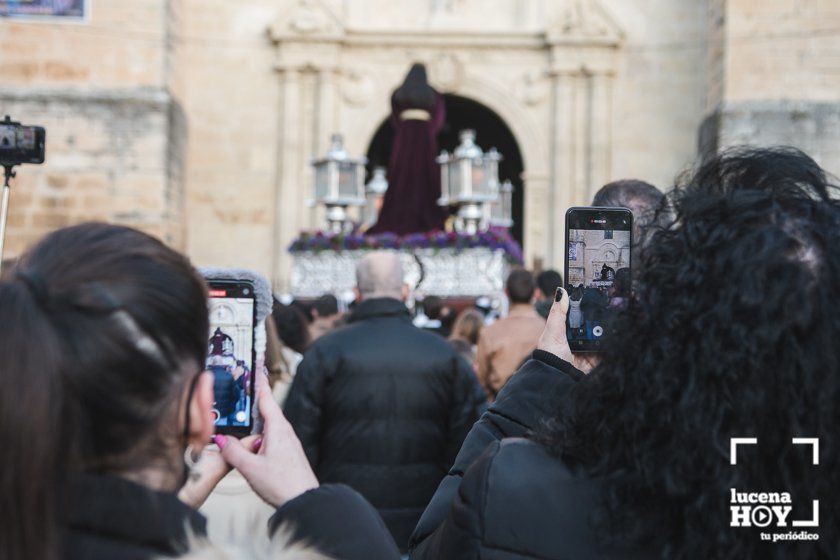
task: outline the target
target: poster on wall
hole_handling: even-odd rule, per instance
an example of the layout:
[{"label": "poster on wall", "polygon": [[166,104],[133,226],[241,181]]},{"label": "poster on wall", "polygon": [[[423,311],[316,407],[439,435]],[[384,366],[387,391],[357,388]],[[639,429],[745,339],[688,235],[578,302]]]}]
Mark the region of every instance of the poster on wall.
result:
[{"label": "poster on wall", "polygon": [[0,17],[14,17],[37,18],[46,17],[55,18],[82,19],[86,16],[88,0],[0,0]]}]

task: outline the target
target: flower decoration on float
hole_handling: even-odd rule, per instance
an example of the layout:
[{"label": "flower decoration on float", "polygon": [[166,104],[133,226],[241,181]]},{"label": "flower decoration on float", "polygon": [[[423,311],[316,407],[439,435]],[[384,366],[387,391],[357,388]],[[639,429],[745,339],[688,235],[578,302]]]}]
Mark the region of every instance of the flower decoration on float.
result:
[{"label": "flower decoration on float", "polygon": [[419,232],[401,236],[391,233],[368,235],[354,231],[349,233],[317,231],[313,232],[302,232],[289,248],[290,253],[333,251],[356,251],[388,249],[405,251],[424,250],[438,251],[443,250],[459,251],[480,248],[502,251],[509,262],[516,264],[523,264],[522,248],[505,227],[490,227],[485,230],[472,233],[444,231]]}]

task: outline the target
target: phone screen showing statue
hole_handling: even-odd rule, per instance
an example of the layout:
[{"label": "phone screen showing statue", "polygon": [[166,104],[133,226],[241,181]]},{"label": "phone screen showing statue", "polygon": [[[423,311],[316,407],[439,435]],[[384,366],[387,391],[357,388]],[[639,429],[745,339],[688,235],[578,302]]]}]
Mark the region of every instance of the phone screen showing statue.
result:
[{"label": "phone screen showing statue", "polygon": [[[216,427],[246,427],[250,425],[251,418],[254,330],[254,312],[255,300],[251,297],[227,297],[229,293],[237,291],[211,287],[209,300],[210,314],[210,328],[206,368],[214,377],[214,401],[213,412]],[[254,294],[252,289],[240,288],[237,295]]]},{"label": "phone screen showing statue", "polygon": [[623,306],[629,297],[631,284],[630,268],[632,215],[627,211],[602,211],[571,212],[569,216],[567,277],[566,285],[570,300],[567,322],[567,337],[572,350],[597,350],[606,329],[606,325],[614,310]]}]

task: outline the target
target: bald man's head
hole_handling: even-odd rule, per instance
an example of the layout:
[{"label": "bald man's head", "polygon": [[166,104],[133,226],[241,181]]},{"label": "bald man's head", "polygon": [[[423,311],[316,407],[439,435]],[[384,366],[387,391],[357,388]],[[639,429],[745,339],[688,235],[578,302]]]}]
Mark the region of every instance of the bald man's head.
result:
[{"label": "bald man's head", "polygon": [[389,297],[397,299],[404,299],[404,289],[403,272],[399,257],[395,253],[383,252],[374,252],[363,258],[358,264],[356,269],[357,287],[361,299],[368,299],[384,297]]}]

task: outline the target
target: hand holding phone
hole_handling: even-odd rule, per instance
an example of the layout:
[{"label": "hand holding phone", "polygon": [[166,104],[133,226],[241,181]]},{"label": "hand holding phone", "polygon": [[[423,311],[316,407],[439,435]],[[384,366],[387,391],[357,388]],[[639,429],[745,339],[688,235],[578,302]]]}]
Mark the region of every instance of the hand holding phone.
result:
[{"label": "hand holding phone", "polygon": [[214,405],[213,410],[216,433],[227,434],[243,437],[251,433],[254,425],[252,410],[254,399],[254,382],[256,366],[255,342],[256,302],[253,283],[241,280],[214,280],[209,281],[209,304],[210,328],[206,368],[214,377]]},{"label": "hand holding phone", "polygon": [[566,336],[567,315],[569,307],[569,300],[568,295],[563,288],[557,288],[555,299],[548,316],[545,328],[538,343],[537,348],[551,353],[565,360],[584,373],[588,373],[600,362],[599,354],[588,352],[572,352]]},{"label": "hand holding phone", "polygon": [[301,443],[273,397],[266,377],[261,374],[258,378],[258,406],[265,423],[264,432],[261,437],[253,436],[238,440],[221,435],[214,438],[224,459],[241,473],[251,487],[264,501],[275,507],[279,507],[307,491],[318,487],[319,483],[306,456]]},{"label": "hand holding phone", "polygon": [[633,215],[629,209],[623,208],[589,207],[575,207],[568,210],[566,214],[564,274],[565,288],[570,302],[566,319],[566,338],[572,352],[598,352],[610,318],[617,308],[622,307],[630,297],[631,281],[631,258]]}]

